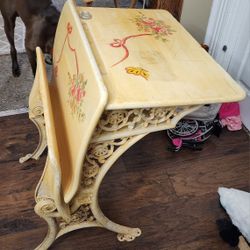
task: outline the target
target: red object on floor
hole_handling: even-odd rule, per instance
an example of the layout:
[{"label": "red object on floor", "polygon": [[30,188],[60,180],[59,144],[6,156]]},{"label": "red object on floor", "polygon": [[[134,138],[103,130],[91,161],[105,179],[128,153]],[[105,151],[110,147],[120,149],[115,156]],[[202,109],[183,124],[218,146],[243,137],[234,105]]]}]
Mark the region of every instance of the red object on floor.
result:
[{"label": "red object on floor", "polygon": [[240,109],[239,104],[238,102],[234,102],[232,103],[226,103],[222,104],[220,109],[219,112],[219,118],[221,123],[223,127],[226,126],[227,126],[228,130],[232,131],[236,131],[242,129],[242,124],[240,116]]}]

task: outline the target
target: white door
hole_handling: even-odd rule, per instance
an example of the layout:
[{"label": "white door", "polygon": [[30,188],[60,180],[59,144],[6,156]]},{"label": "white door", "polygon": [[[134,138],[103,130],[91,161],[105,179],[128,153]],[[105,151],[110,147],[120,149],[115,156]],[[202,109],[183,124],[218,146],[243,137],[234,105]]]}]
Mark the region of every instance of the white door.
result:
[{"label": "white door", "polygon": [[235,71],[235,78],[239,83],[241,85],[245,88],[247,95],[246,99],[241,102],[240,101],[241,117],[244,124],[248,129],[250,132],[250,40],[249,38],[247,46],[245,48],[245,55],[241,58],[239,66],[232,66],[232,64],[228,65],[230,66],[230,71],[234,73]]},{"label": "white door", "polygon": [[217,62],[222,65],[241,86],[246,90],[247,96],[245,100],[240,103],[242,120],[245,126],[250,130],[250,0],[214,0],[209,21],[205,42],[210,48],[210,52]]}]

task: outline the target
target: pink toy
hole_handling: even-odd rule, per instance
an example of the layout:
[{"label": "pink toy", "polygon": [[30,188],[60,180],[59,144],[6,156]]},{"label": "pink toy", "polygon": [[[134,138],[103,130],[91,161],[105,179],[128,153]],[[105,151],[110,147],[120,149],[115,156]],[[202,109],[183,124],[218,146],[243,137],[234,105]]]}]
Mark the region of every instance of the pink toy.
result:
[{"label": "pink toy", "polygon": [[219,116],[222,127],[227,126],[228,130],[232,131],[236,131],[242,129],[242,124],[240,116],[240,110],[239,103],[236,102],[232,103],[226,103],[222,104],[220,109],[219,112]]}]

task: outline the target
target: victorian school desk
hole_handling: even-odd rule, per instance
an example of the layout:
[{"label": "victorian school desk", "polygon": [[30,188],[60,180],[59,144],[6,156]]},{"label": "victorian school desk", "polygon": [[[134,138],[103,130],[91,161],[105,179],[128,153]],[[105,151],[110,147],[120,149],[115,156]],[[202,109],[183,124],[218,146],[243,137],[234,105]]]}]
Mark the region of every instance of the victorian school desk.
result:
[{"label": "victorian school desk", "polygon": [[181,118],[205,104],[228,102],[243,100],[245,93],[234,81],[208,54],[174,18],[166,10],[144,10],[76,7],[73,0],[69,0],[65,5],[61,15],[55,38],[53,58],[53,79],[48,83],[41,50],[37,48],[37,58],[38,66],[36,76],[29,100],[29,117],[38,127],[40,134],[40,142],[35,152],[19,160],[24,161],[30,158],[37,159],[48,145],[48,155],[43,174],[38,184],[35,194],[36,203],[35,210],[48,224],[48,234],[37,249],[46,249],[60,236],[74,230],[89,227],[102,227],[117,232],[119,241],[131,241],[141,234],[141,230],[120,225],[113,222],[103,214],[98,204],[98,190],[105,175],[117,159],[131,146],[146,135],[152,132],[173,128]]}]

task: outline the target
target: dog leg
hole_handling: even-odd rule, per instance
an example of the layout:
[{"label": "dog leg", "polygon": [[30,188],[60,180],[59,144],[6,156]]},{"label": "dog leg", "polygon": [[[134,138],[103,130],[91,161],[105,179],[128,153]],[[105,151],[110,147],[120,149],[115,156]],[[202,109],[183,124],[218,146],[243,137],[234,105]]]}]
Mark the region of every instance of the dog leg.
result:
[{"label": "dog leg", "polygon": [[12,63],[12,73],[14,77],[19,77],[20,75],[20,70],[17,59],[17,53],[14,42],[14,31],[15,25],[16,15],[13,15],[9,17],[3,15],[4,23],[4,27],[7,38],[10,44],[10,51]]},{"label": "dog leg", "polygon": [[37,64],[36,59],[36,52],[32,50],[30,50],[26,45],[26,52],[28,56],[29,61],[31,65],[33,75],[35,76]]},{"label": "dog leg", "polygon": [[119,6],[119,0],[114,0],[114,4],[117,9]]},{"label": "dog leg", "polygon": [[93,5],[93,1],[95,0],[84,0],[85,4],[87,7],[91,7]]},{"label": "dog leg", "polygon": [[131,0],[130,8],[135,8],[137,3],[137,0]]}]

